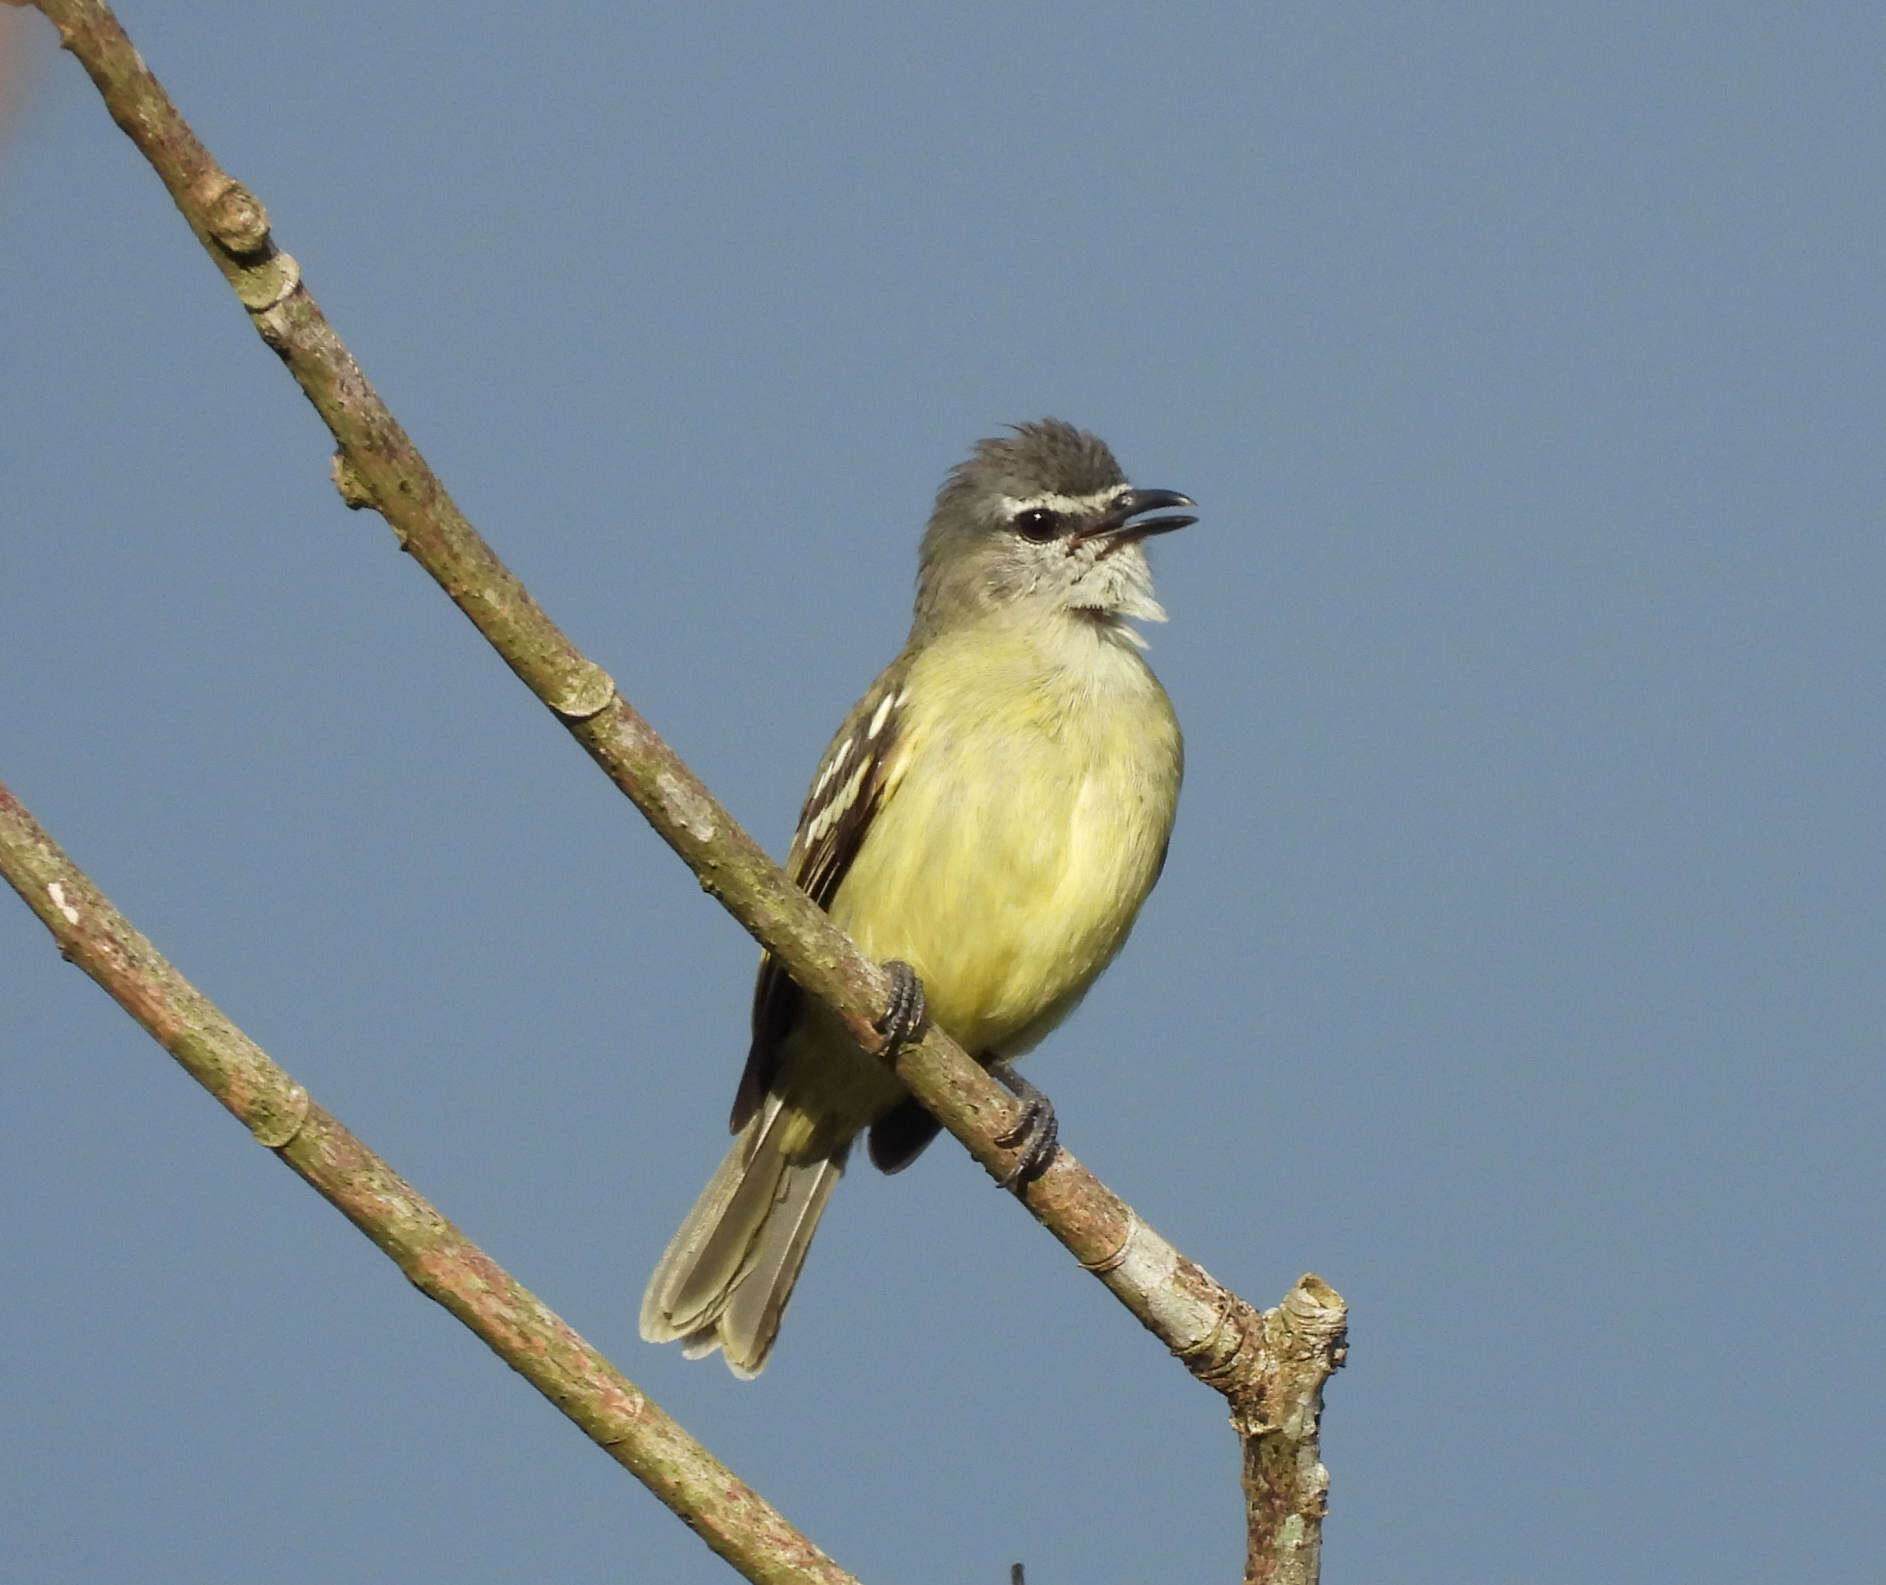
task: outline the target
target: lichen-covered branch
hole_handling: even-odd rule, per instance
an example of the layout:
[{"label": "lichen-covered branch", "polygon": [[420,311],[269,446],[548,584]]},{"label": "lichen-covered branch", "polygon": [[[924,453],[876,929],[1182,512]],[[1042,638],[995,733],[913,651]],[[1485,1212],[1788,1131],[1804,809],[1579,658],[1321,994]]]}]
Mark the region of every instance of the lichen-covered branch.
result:
[{"label": "lichen-covered branch", "polygon": [[1232,1397],[1232,1422],[1242,1445],[1247,1521],[1246,1585],[1315,1585],[1319,1575],[1321,1531],[1329,1479],[1317,1452],[1323,1383],[1342,1364],[1346,1350],[1346,1310],[1340,1295],[1314,1275],[1306,1274],[1265,1318],[1264,1380],[1247,1384]]}]

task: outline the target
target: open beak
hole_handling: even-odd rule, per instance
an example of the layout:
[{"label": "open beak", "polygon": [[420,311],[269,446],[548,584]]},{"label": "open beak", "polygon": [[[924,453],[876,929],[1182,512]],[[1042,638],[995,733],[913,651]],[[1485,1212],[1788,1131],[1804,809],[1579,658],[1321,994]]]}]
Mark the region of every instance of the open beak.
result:
[{"label": "open beak", "polygon": [[1178,530],[1195,523],[1197,518],[1187,514],[1144,519],[1141,514],[1176,507],[1188,507],[1196,505],[1189,497],[1173,491],[1134,488],[1118,497],[1108,512],[1067,538],[1069,548],[1103,537],[1110,542],[1103,548],[1103,554],[1118,546],[1134,543],[1151,536]]}]

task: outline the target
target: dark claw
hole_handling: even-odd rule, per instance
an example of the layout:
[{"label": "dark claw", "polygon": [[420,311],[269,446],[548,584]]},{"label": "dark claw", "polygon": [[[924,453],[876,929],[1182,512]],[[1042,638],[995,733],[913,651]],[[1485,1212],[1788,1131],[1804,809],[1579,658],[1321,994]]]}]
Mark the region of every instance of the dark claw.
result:
[{"label": "dark claw", "polygon": [[1058,1151],[1058,1122],[1053,1105],[1047,1096],[1005,1063],[990,1064],[989,1072],[1022,1103],[1019,1117],[1013,1126],[996,1137],[996,1144],[1019,1151],[1017,1163],[999,1180],[1001,1187],[1019,1192],[1046,1170]]},{"label": "dark claw", "polygon": [[884,962],[882,966],[891,979],[891,990],[885,1012],[873,1025],[885,1041],[877,1055],[888,1064],[893,1064],[902,1047],[918,1037],[926,1021],[927,1013],[921,981],[913,969],[901,960],[891,959]]}]

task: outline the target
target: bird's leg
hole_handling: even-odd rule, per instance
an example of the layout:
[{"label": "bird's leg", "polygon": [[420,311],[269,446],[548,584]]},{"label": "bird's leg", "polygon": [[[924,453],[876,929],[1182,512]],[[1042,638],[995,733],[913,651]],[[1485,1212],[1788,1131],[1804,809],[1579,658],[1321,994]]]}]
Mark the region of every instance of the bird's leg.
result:
[{"label": "bird's leg", "polygon": [[1000,1186],[1019,1192],[1048,1168],[1058,1150],[1058,1123],[1053,1105],[1047,1096],[1005,1062],[995,1061],[988,1064],[988,1072],[1022,1103],[1019,1117],[1012,1127],[996,1137],[997,1145],[1018,1150],[1019,1160],[1000,1181]]},{"label": "bird's leg", "polygon": [[902,1048],[920,1035],[927,1018],[925,999],[920,979],[912,968],[902,960],[890,959],[881,964],[892,982],[886,1010],[873,1026],[885,1040],[877,1055],[887,1064],[893,1067]]}]

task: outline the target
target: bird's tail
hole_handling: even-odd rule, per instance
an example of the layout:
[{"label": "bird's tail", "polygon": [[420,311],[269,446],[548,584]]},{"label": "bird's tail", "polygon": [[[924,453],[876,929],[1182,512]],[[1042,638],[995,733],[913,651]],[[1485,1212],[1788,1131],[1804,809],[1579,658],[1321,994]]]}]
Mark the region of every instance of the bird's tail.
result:
[{"label": "bird's tail", "polygon": [[650,1342],[682,1341],[685,1356],[696,1359],[720,1348],[734,1375],[749,1380],[763,1369],[817,1224],[844,1164],[845,1149],[828,1156],[793,1160],[784,1147],[790,1117],[777,1096],[770,1096],[740,1134],[659,1259],[643,1297],[639,1319],[641,1337]]}]

